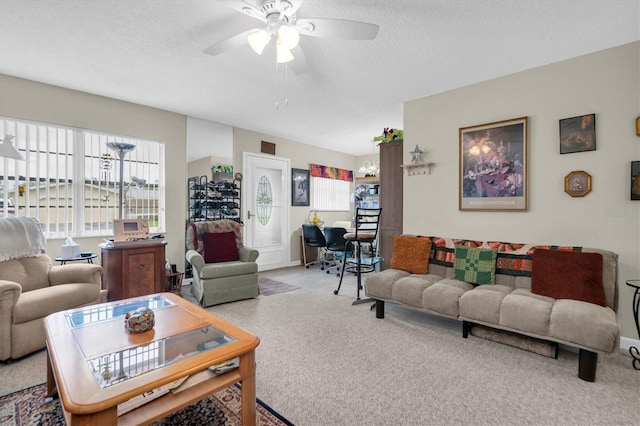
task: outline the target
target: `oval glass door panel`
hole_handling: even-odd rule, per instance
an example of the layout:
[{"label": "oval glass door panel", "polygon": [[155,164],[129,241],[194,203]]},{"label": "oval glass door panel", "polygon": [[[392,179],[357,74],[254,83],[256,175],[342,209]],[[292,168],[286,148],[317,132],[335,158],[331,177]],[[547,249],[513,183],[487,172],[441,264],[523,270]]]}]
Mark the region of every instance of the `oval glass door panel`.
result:
[{"label": "oval glass door panel", "polygon": [[257,215],[259,223],[264,226],[268,224],[271,218],[273,202],[272,186],[267,176],[263,175],[259,178],[256,196]]}]

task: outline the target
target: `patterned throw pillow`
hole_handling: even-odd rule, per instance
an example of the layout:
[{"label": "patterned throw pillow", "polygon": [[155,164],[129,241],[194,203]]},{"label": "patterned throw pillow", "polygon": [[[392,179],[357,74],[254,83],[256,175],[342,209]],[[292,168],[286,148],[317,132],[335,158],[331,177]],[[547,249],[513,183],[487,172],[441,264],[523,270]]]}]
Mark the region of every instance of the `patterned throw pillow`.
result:
[{"label": "patterned throw pillow", "polygon": [[454,272],[454,278],[458,280],[474,284],[493,284],[495,281],[495,275],[496,257],[497,251],[493,249],[486,249],[467,247],[456,245],[455,249]]}]

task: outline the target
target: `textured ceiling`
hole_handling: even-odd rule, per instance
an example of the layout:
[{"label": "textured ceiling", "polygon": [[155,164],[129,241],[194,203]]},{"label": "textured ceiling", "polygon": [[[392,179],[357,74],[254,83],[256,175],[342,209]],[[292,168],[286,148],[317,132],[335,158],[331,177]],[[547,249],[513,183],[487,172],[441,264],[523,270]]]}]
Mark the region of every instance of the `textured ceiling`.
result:
[{"label": "textured ceiling", "polygon": [[[211,44],[251,28],[260,27],[261,23],[228,7],[224,1],[208,0],[101,0],[0,0],[0,73],[15,76],[164,109],[199,118],[356,155],[373,153],[372,137],[381,134],[383,127],[403,128],[403,102],[634,41],[640,40],[640,0],[445,0],[305,0],[298,11],[298,18],[337,18],[370,22],[381,26],[374,41],[350,41],[302,36],[300,41],[310,72],[298,76],[283,66],[277,67],[273,54],[257,55],[247,46],[214,57],[201,53]],[[189,161],[213,153],[206,147],[188,147]]]}]

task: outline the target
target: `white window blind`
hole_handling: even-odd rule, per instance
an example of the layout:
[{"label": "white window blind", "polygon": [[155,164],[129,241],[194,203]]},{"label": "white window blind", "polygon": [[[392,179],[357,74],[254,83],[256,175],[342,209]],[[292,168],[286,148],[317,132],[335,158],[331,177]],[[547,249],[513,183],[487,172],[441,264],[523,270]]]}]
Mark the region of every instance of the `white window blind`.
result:
[{"label": "white window blind", "polygon": [[123,161],[123,218],[149,218],[150,232],[164,232],[164,145],[157,142],[49,124],[0,117],[0,135],[10,134],[15,136],[14,143],[26,161],[0,158],[0,198],[14,208],[0,210],[0,218],[12,215],[35,217],[42,223],[46,238],[73,236],[108,236],[113,234],[113,219],[119,216],[120,161],[117,152],[107,149],[106,142],[120,142],[134,144],[136,148],[125,155]]},{"label": "white window blind", "polygon": [[324,211],[350,211],[351,187],[351,182],[343,180],[318,177],[311,177],[311,208],[315,210]]}]

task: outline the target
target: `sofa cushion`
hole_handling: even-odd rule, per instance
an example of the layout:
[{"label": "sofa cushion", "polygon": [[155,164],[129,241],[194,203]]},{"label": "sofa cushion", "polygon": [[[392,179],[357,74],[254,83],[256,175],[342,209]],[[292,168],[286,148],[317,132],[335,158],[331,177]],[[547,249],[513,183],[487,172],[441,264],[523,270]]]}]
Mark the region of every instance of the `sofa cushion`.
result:
[{"label": "sofa cushion", "polygon": [[235,239],[235,232],[222,232],[220,233],[206,233],[203,235],[204,253],[204,257],[205,263],[216,263],[221,262],[236,261],[239,259],[238,254],[238,250]]},{"label": "sofa cushion", "polygon": [[258,272],[258,267],[256,262],[250,262],[233,261],[229,262],[224,262],[207,264],[202,268],[201,275],[201,279],[209,279],[231,277],[249,274],[253,274]]},{"label": "sofa cushion", "polygon": [[455,245],[454,275],[455,279],[475,284],[493,284],[495,280],[496,250],[492,249],[485,249]]},{"label": "sofa cushion", "polygon": [[71,308],[93,303],[97,303],[100,297],[100,285],[87,283],[71,283],[69,284],[63,284],[32,290],[21,294],[13,310],[13,323],[16,324],[42,318],[50,314]]},{"label": "sofa cushion", "polygon": [[603,263],[603,256],[598,253],[592,253],[536,249],[533,255],[532,284],[532,292],[557,299],[572,299],[596,304],[602,306],[607,306],[602,277]]},{"label": "sofa cushion", "polygon": [[442,277],[433,275],[411,275],[411,276],[399,279],[392,285],[392,298],[398,302],[413,306],[422,307],[422,294],[425,289],[442,279]]},{"label": "sofa cushion", "polygon": [[426,288],[422,295],[422,304],[424,308],[429,310],[451,318],[457,318],[459,314],[459,299],[464,293],[474,288],[471,284],[461,281],[453,279],[443,279]]},{"label": "sofa cushion", "polygon": [[388,300],[392,299],[392,290],[393,284],[401,278],[410,276],[409,272],[392,269],[387,269],[383,271],[369,275],[366,279],[365,284],[365,294],[369,297],[379,298]]},{"label": "sofa cushion", "polygon": [[604,307],[581,301],[566,299],[556,300],[551,313],[549,335],[556,339],[581,346],[594,351],[613,352],[618,348],[619,330],[615,312],[610,307]]},{"label": "sofa cushion", "polygon": [[464,293],[460,298],[459,302],[460,316],[470,320],[476,320],[492,324],[500,324],[500,310],[503,299],[514,290],[509,287],[500,285],[490,285],[488,286],[480,286]]},{"label": "sofa cushion", "polygon": [[548,298],[536,297],[526,290],[520,289],[505,296],[501,303],[500,312],[500,325],[510,328],[534,334],[540,336],[548,336],[551,311],[555,300]]},{"label": "sofa cushion", "polygon": [[413,236],[403,235],[395,235],[393,241],[393,249],[391,261],[391,268],[402,270],[415,274],[427,274],[428,270],[431,247],[431,240],[426,238],[421,238]]}]

